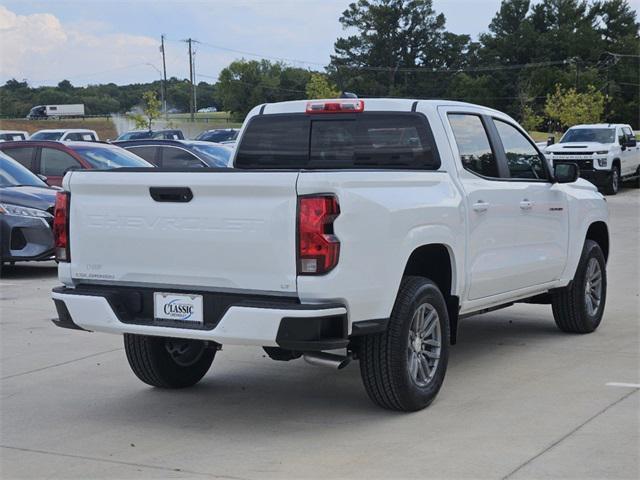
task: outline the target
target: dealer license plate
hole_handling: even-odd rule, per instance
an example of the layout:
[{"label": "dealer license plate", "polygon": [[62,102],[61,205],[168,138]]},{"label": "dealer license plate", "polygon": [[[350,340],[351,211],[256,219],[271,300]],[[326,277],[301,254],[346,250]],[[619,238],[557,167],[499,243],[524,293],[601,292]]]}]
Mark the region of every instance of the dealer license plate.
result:
[{"label": "dealer license plate", "polygon": [[203,299],[202,295],[196,295],[154,292],[154,317],[159,320],[167,320],[192,324],[203,324]]}]

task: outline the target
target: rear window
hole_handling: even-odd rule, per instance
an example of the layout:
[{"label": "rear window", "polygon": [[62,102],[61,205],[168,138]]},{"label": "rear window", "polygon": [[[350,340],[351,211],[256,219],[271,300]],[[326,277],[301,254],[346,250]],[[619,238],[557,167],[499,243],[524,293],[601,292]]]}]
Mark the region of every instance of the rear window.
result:
[{"label": "rear window", "polygon": [[441,166],[430,129],[424,116],[416,113],[363,113],[354,115],[324,115],[320,118],[303,114],[257,116],[252,119],[241,140],[235,163],[236,168],[311,169],[421,169],[434,170]]}]

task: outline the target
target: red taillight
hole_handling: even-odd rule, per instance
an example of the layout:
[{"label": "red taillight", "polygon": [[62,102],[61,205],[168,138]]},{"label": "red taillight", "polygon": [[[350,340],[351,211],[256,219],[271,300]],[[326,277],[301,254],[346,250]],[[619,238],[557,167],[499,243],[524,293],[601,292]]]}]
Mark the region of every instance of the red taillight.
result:
[{"label": "red taillight", "polygon": [[306,110],[306,114],[340,113],[361,113],[364,109],[364,100],[333,100],[331,101],[311,101],[307,103]]},{"label": "red taillight", "polygon": [[298,198],[298,275],[314,275],[327,273],[337,265],[339,256],[340,243],[333,230],[333,222],[340,212],[337,197],[330,195],[304,196]]},{"label": "red taillight", "polygon": [[69,218],[70,196],[70,192],[57,192],[56,197],[53,225],[53,233],[56,259],[61,262],[66,262],[70,261],[69,236]]}]

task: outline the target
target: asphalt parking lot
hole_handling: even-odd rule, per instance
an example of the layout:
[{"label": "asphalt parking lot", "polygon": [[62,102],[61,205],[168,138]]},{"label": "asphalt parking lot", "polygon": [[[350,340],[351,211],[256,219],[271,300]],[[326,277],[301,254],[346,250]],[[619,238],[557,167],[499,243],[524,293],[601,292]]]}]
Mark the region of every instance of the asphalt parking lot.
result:
[{"label": "asphalt parking lot", "polygon": [[226,347],[217,356],[211,371],[197,387],[181,391],[157,391],[139,382],[129,370],[120,337],[59,329],[50,324],[55,312],[48,292],[57,283],[55,264],[30,264],[9,269],[0,283],[0,478],[17,478],[441,478],[639,478],[640,392],[631,385],[639,383],[640,284],[640,189],[627,189],[610,198],[612,239],[607,304],[603,324],[595,334],[582,336],[562,334],[555,327],[549,306],[519,305],[463,321],[459,342],[452,350],[445,388],[430,408],[410,415],[378,410],[366,397],[356,362],[341,372],[308,365],[302,361],[272,362],[258,348]]}]

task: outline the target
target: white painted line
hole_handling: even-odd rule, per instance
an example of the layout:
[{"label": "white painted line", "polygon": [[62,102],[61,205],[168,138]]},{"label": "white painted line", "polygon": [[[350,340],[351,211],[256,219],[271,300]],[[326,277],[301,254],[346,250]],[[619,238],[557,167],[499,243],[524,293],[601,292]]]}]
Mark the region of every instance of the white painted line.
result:
[{"label": "white painted line", "polygon": [[625,383],[613,382],[609,382],[611,383],[606,383],[606,386],[618,387],[635,388],[640,389],[640,384]]}]

